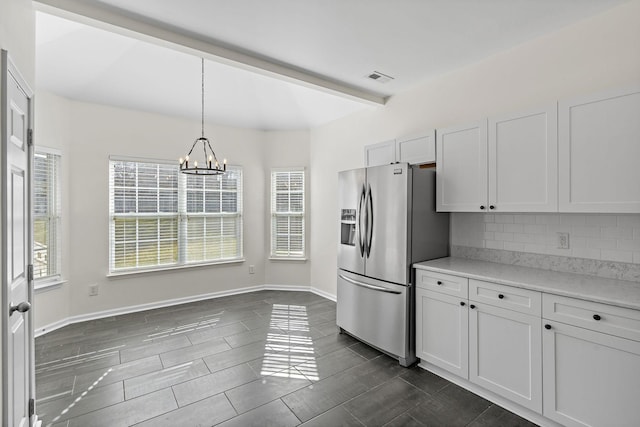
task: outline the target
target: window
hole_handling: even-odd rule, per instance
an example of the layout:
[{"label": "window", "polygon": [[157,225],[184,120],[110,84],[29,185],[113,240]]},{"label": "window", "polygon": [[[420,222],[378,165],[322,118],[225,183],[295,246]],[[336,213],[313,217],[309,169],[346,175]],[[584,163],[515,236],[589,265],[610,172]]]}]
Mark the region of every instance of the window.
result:
[{"label": "window", "polygon": [[294,168],[292,169],[278,169],[272,170],[271,179],[271,257],[278,258],[304,258],[305,254],[305,193],[305,173],[303,168]]},{"label": "window", "polygon": [[226,175],[205,177],[180,174],[178,164],[149,161],[111,159],[110,167],[110,272],[116,272],[191,264],[242,259],[242,172],[240,168],[228,167]]},{"label": "window", "polygon": [[60,238],[61,218],[60,171],[61,155],[58,151],[42,148],[37,148],[34,154],[33,183],[33,234],[34,241],[33,252],[34,278],[40,281],[56,280],[60,278],[61,264],[61,251]]}]

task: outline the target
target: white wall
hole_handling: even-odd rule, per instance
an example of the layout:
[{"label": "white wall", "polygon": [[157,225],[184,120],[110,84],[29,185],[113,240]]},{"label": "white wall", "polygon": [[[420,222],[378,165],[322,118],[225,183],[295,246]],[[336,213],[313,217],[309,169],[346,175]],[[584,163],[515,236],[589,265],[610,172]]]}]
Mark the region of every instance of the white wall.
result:
[{"label": "white wall", "polygon": [[[0,11],[0,48],[8,51],[14,63],[20,71],[29,86],[34,87],[35,60],[35,17],[31,1],[17,0],[1,0]],[[0,366],[2,366],[5,350],[0,339]],[[9,303],[0,296],[0,307],[7,307]],[[2,321],[4,316],[0,316],[0,331],[5,327]],[[0,406],[0,420],[4,419],[2,404]],[[0,386],[0,402],[3,402],[2,389]],[[0,211],[0,221],[4,221],[4,214]],[[4,274],[0,266],[0,275]],[[3,127],[0,132],[6,132]],[[5,180],[0,180],[3,185]],[[0,100],[2,93],[0,91]]]},{"label": "white wall", "polygon": [[[176,159],[184,155],[200,132],[200,122],[68,100],[44,91],[37,91],[42,100],[37,113],[43,118],[36,127],[37,143],[63,150],[63,274],[66,283],[58,288],[37,294],[36,330],[70,317],[236,289],[267,284],[309,286],[309,264],[305,262],[276,262],[267,260],[269,249],[269,181],[271,167],[309,166],[309,133],[305,131],[293,132],[268,132],[207,125],[204,132],[210,139],[219,157],[226,157],[230,164],[243,166],[244,177],[244,255],[247,262],[212,266],[197,267],[108,278],[108,155],[163,159]],[[99,296],[89,297],[87,287],[92,284],[99,284]],[[255,265],[255,273],[250,275],[248,265]]]},{"label": "white wall", "polygon": [[[61,167],[61,191],[62,199],[61,207],[62,215],[60,232],[62,237],[61,241],[62,261],[61,270],[68,273],[71,264],[70,242],[68,238],[70,219],[68,215],[69,209],[69,182],[68,158],[71,137],[70,130],[70,114],[71,102],[66,99],[44,91],[38,91],[35,107],[35,117],[37,118],[34,135],[34,143],[36,147],[40,146],[59,150],[62,154]],[[70,301],[69,286],[65,284],[57,287],[35,291],[35,304],[37,308],[34,311],[36,326],[51,324],[70,315]]]},{"label": "white wall", "polygon": [[[337,172],[344,169],[363,166],[363,145],[415,133],[423,129],[444,127],[477,119],[491,115],[535,107],[558,99],[605,89],[640,83],[640,0],[634,0],[600,15],[493,56],[482,61],[430,81],[414,89],[391,98],[386,106],[345,118],[311,131],[311,234],[311,285],[335,295],[336,279],[337,221]],[[454,215],[454,229],[457,222]]]},{"label": "white wall", "polygon": [[[310,188],[309,179],[309,131],[291,131],[289,132],[265,132],[265,184],[269,190],[271,169],[285,167],[304,167],[306,171],[306,190],[307,196]],[[310,280],[310,265],[308,261],[295,261],[273,260],[268,259],[270,252],[270,230],[271,224],[270,207],[270,196],[265,198],[264,210],[265,214],[265,284],[276,285],[309,286]],[[309,229],[310,204],[308,196],[305,203],[307,230]],[[307,232],[305,246],[308,250],[310,238]]]}]

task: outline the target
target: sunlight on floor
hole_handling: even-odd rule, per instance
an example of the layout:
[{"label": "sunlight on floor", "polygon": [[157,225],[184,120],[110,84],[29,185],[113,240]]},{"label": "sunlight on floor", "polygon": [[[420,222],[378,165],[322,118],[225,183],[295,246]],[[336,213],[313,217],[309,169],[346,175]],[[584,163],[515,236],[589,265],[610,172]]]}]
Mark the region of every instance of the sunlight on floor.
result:
[{"label": "sunlight on floor", "polygon": [[272,309],[270,325],[270,329],[278,331],[267,335],[267,342],[265,346],[265,353],[260,374],[264,376],[272,376],[290,378],[308,379],[314,381],[319,380],[312,338],[301,334],[309,331],[308,317],[305,306],[274,304]]}]

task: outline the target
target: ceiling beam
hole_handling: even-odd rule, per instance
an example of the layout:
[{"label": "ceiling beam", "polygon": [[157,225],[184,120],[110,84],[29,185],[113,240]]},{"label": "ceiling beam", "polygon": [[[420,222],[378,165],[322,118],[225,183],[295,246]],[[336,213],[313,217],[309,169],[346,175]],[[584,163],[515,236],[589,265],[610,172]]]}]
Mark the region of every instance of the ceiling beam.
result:
[{"label": "ceiling beam", "polygon": [[74,0],[35,0],[34,4],[37,10],[145,41],[214,61],[307,87],[366,104],[376,106],[384,105],[387,98],[303,71],[210,42],[151,24],[84,1]]}]

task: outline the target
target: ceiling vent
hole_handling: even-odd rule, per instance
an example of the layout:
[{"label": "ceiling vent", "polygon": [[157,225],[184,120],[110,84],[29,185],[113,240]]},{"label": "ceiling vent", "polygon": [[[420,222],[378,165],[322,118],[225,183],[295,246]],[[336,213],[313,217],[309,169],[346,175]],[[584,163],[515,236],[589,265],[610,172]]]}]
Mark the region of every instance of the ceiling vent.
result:
[{"label": "ceiling vent", "polygon": [[394,79],[394,78],[388,75],[381,73],[377,71],[373,71],[373,72],[367,75],[366,77],[377,82],[382,83],[386,83]]}]

